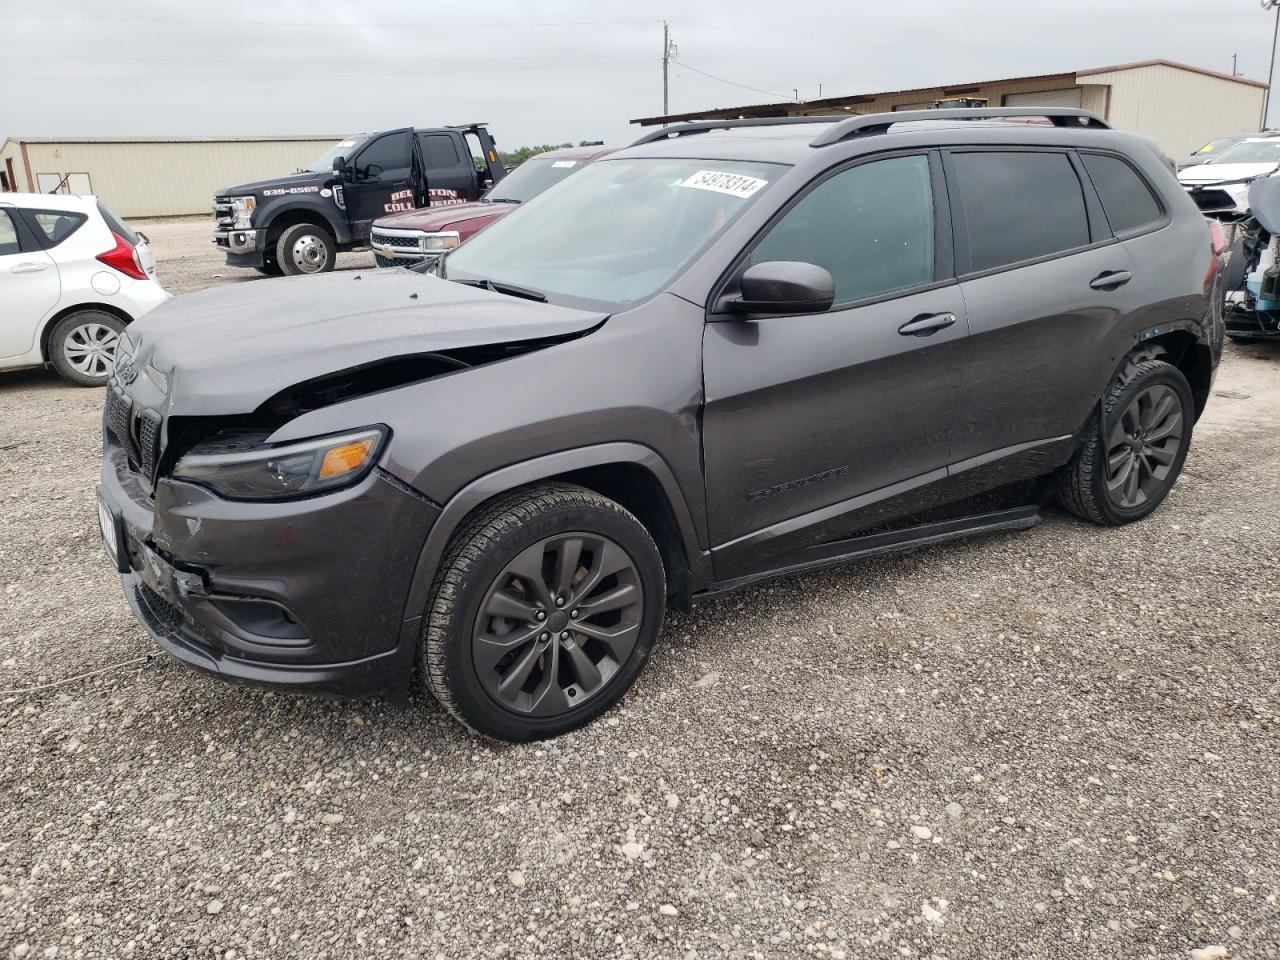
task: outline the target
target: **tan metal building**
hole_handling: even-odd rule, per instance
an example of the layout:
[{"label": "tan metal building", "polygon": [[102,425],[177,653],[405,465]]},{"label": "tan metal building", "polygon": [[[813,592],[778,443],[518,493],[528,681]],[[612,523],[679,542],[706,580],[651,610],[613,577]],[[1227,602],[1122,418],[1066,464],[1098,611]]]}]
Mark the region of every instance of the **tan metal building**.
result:
[{"label": "tan metal building", "polygon": [[121,217],[140,217],[210,213],[214,192],[229,185],[283,175],[309,164],[341,136],[154,139],[144,138],[10,138],[0,145],[0,171],[3,175],[3,187],[21,192],[58,192],[97,195]]},{"label": "tan metal building", "polygon": [[1085,108],[1101,116],[1116,127],[1150,136],[1173,158],[1185,156],[1215,137],[1261,130],[1267,84],[1165,60],[1153,60],[1060,73],[826,98],[818,100],[751,105],[636,119],[633,123],[652,125],[694,120],[842,113],[863,114],[930,108],[940,99],[963,98],[985,100],[988,106],[1049,106]]}]

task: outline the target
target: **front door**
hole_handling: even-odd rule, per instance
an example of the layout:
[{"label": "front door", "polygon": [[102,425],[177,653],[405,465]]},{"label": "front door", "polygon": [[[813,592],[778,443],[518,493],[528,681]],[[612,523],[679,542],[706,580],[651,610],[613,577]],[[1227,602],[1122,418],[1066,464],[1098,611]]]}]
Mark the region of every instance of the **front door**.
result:
[{"label": "front door", "polygon": [[344,188],[353,238],[359,240],[367,239],[371,222],[390,213],[413,209],[415,205],[411,163],[411,129],[386,132],[368,142],[347,164],[351,181]]},{"label": "front door", "polygon": [[15,210],[0,209],[0,305],[0,359],[22,356],[30,352],[35,344],[35,335],[42,318],[57,305],[60,295],[60,280],[57,266],[49,255],[37,246],[29,235],[20,233]]},{"label": "front door", "polygon": [[941,163],[936,154],[922,153],[865,161],[825,177],[781,215],[748,254],[741,267],[772,260],[806,261],[827,268],[835,280],[836,304],[823,313],[750,319],[712,318],[704,337],[704,455],[711,539],[717,578],[727,580],[763,566],[785,564],[810,545],[846,537],[886,520],[927,507],[949,461],[953,419],[960,388],[961,348],[968,329],[964,301],[952,276],[949,214],[945,202],[934,203],[935,186],[941,183]]}]

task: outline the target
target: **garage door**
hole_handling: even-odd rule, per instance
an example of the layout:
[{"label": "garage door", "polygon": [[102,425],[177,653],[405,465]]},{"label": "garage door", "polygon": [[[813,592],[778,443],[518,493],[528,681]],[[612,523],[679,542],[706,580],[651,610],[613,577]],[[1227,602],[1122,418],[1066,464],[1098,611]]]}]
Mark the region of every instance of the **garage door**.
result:
[{"label": "garage door", "polygon": [[1029,93],[1004,95],[1003,102],[1005,106],[1014,107],[1026,107],[1030,106],[1049,107],[1080,108],[1082,104],[1082,90],[1079,86],[1074,88]]}]

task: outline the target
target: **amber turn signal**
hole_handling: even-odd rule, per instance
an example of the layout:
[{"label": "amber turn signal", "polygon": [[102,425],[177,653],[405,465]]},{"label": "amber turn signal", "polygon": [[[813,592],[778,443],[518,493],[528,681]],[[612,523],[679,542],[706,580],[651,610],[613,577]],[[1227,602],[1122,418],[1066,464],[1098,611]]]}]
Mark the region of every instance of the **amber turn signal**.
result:
[{"label": "amber turn signal", "polygon": [[320,479],[331,478],[363,467],[374,448],[374,438],[367,438],[329,449],[325,454],[318,475]]}]

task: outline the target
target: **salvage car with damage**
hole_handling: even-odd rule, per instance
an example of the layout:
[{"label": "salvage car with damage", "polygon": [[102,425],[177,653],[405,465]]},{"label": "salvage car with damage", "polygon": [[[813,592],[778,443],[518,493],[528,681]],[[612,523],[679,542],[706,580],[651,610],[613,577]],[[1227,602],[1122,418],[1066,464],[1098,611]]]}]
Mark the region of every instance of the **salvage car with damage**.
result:
[{"label": "salvage car with damage", "polygon": [[1142,520],[1164,500],[1178,476],[1222,352],[1219,249],[1157,148],[1080,110],[995,108],[828,118],[695,122],[654,132],[538,196],[428,267],[355,272],[208,289],[165,305],[129,329],[107,396],[99,505],[104,540],[133,612],[161,647],[188,665],[231,679],[341,695],[382,694],[404,701],[416,677],[457,718],[484,734],[515,741],[553,736],[586,724],[626,694],[658,641],[665,611],[776,577],[906,548],[1033,526],[1050,498],[1104,526]]}]

